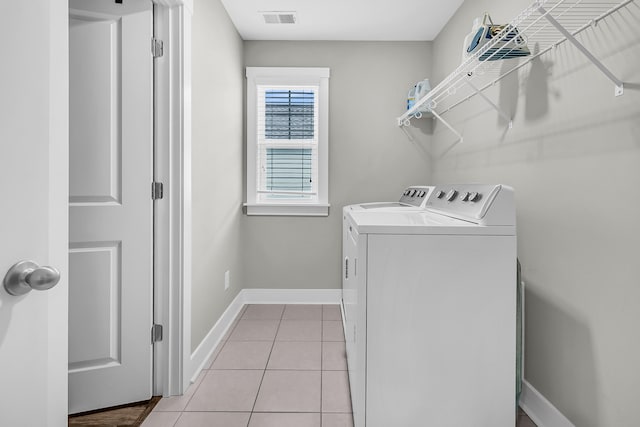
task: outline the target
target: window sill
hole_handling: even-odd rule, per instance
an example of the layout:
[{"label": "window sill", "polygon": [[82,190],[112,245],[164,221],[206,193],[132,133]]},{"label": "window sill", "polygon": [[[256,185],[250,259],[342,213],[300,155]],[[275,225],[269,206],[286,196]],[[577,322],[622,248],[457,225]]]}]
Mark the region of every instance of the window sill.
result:
[{"label": "window sill", "polygon": [[258,204],[251,204],[245,203],[246,210],[246,214],[250,216],[316,216],[316,217],[329,215],[329,204],[286,204],[282,203],[276,204],[266,204],[262,203]]}]

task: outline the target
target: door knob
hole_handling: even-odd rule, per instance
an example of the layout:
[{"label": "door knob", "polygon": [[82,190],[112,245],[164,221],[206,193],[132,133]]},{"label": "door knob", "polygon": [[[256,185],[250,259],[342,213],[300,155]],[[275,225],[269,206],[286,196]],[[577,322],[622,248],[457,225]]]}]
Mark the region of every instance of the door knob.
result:
[{"label": "door knob", "polygon": [[48,266],[41,266],[31,261],[20,261],[11,267],[4,278],[4,287],[9,294],[17,296],[25,294],[33,289],[40,290],[46,290],[55,286],[60,281],[60,273],[55,268]]}]

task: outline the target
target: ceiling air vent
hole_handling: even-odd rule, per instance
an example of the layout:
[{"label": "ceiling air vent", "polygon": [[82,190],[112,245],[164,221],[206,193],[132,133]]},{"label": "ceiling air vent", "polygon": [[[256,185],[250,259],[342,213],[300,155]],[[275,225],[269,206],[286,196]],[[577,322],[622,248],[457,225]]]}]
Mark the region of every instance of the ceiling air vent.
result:
[{"label": "ceiling air vent", "polygon": [[295,12],[260,12],[264,18],[264,22],[268,24],[296,24],[296,16]]}]

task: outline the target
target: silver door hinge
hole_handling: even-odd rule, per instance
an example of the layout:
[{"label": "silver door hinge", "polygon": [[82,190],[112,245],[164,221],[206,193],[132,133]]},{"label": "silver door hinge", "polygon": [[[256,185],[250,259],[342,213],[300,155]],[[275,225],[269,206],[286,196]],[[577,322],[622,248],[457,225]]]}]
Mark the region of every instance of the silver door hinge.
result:
[{"label": "silver door hinge", "polygon": [[163,183],[161,182],[153,182],[152,185],[152,200],[158,200],[163,198]]},{"label": "silver door hinge", "polygon": [[152,40],[151,48],[152,54],[154,58],[162,57],[163,55],[163,41],[154,37]]},{"label": "silver door hinge", "polygon": [[151,340],[152,344],[158,342],[162,341],[163,337],[163,326],[158,324],[154,324],[152,327],[151,332]]}]

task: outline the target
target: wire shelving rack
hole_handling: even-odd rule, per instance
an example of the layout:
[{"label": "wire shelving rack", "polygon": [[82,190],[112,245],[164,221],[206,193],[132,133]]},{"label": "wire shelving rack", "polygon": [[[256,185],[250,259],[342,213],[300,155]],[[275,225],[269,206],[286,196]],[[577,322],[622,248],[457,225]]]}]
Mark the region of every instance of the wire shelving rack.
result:
[{"label": "wire shelving rack", "polygon": [[[575,37],[586,30],[596,27],[601,20],[623,8],[636,0],[611,1],[603,0],[536,0],[517,16],[486,44],[465,60],[441,82],[423,97],[415,102],[414,106],[396,119],[398,126],[409,126],[412,118],[420,118],[425,110],[439,120],[462,141],[462,135],[441,116],[474,96],[480,96],[490,105],[512,126],[511,118],[483,93],[488,88],[550,50],[567,41],[571,43],[583,54],[610,80],[614,83],[614,94],[618,96],[623,94],[623,83]],[[517,33],[524,38],[531,52],[531,55],[517,59],[491,60],[494,55],[504,55],[517,48],[513,28],[517,28]]]}]

